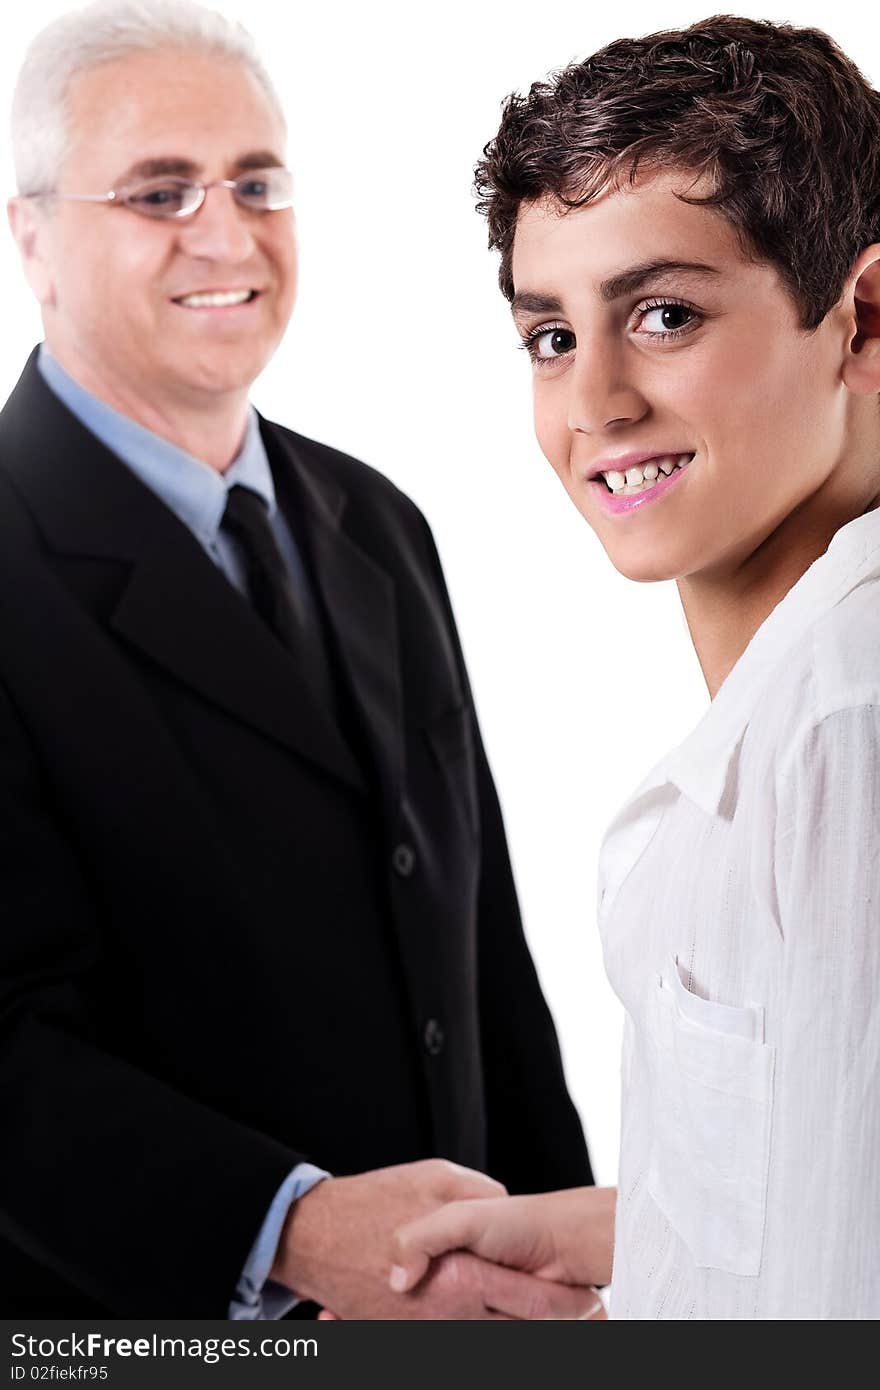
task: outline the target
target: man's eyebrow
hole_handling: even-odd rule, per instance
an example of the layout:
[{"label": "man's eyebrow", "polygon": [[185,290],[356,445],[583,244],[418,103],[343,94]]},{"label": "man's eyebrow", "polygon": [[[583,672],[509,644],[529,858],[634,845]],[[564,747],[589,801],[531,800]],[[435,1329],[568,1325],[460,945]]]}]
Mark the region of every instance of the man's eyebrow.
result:
[{"label": "man's eyebrow", "polygon": [[193,176],[199,172],[199,166],[194,162],[181,157],[164,157],[160,156],[139,161],[129,166],[115,181],[117,186],[125,184],[140,178],[146,179],[168,175],[187,177]]},{"label": "man's eyebrow", "polygon": [[[627,268],[604,280],[599,287],[599,298],[605,303],[610,303],[626,295],[636,292],[648,281],[666,274],[686,272],[704,276],[717,276],[722,273],[719,268],[705,263],[663,259],[653,259]],[[522,291],[515,294],[511,304],[511,310],[514,316],[518,313],[562,313],[562,302],[556,296],[530,291]]]},{"label": "man's eyebrow", "polygon": [[[202,166],[191,160],[178,156],[160,156],[139,161],[131,165],[116,181],[117,186],[125,184],[137,179],[147,179],[169,175],[186,178],[199,176],[202,171]],[[282,167],[282,161],[275,153],[267,150],[253,150],[234,159],[229,166],[231,172],[241,172],[253,169],[264,168]]]},{"label": "man's eyebrow", "polygon": [[232,168],[242,171],[263,168],[279,168],[283,166],[283,161],[273,152],[266,150],[256,150],[238,157],[233,163]]}]

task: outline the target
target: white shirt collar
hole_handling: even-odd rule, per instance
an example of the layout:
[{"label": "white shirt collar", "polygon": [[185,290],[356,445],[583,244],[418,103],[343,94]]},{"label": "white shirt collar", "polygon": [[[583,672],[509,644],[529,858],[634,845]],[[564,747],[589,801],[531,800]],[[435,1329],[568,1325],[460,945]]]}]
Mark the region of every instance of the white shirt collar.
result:
[{"label": "white shirt collar", "polygon": [[689,736],[654,767],[627,803],[671,782],[710,815],[717,815],[723,801],[732,764],[756,705],[774,672],[784,664],[787,654],[800,644],[811,625],[863,582],[880,574],[880,510],[871,511],[848,522],[835,533],[826,551],[807,570],[765,619],[720,687],[705,714]]},{"label": "white shirt collar", "polygon": [[740,745],[766,686],[804,637],[811,626],[860,584],[880,574],[880,509],[855,518],[836,532],[825,553],[814,562],[765,619],[719,689],[709,708],[689,736],[656,764],[615,815],[606,830],[599,852],[597,909],[600,931],[604,934],[616,894],[654,834],[670,801],[682,792],[709,815],[729,814],[736,797],[736,777],[732,777]]}]

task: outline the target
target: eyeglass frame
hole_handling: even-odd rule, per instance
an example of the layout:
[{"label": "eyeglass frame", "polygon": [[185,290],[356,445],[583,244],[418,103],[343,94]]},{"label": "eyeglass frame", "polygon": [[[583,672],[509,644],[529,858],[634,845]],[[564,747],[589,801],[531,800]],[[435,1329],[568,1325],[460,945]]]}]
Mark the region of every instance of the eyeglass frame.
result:
[{"label": "eyeglass frame", "polygon": [[[195,215],[205,203],[207,192],[214,187],[225,187],[235,191],[240,182],[263,172],[276,172],[281,169],[286,173],[292,173],[284,165],[265,165],[260,168],[244,170],[234,179],[218,179],[206,183],[194,178],[175,174],[157,175],[129,186],[128,191],[132,193],[141,187],[164,180],[178,185],[184,184],[199,191],[199,198],[193,207],[165,214],[152,214],[141,211],[128,202],[126,189],[115,189],[102,194],[68,193],[50,191],[18,195],[30,199],[44,198],[67,201],[87,202],[123,206],[141,216],[153,221],[169,221],[185,219]],[[286,210],[294,204],[292,195],[289,200],[275,206],[261,209],[250,207],[236,199],[237,204],[249,211],[262,213]]]}]

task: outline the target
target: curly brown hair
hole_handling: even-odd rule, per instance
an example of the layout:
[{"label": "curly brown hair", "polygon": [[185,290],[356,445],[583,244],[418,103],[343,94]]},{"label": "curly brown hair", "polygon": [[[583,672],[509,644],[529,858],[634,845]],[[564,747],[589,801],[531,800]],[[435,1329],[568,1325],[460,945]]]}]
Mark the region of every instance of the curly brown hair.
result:
[{"label": "curly brown hair", "polygon": [[586,60],[571,64],[504,102],[501,124],[474,171],[479,210],[488,218],[490,248],[501,250],[499,281],[506,298],[513,298],[511,260],[519,205],[550,195],[565,207],[579,207],[608,188],[620,188],[627,172],[633,186],[640,168],[672,167],[710,176],[712,192],[705,196],[678,194],[685,202],[715,206],[736,231],[746,258],[775,264],[799,311],[803,330],[814,330],[838,301],[855,258],[864,247],[880,239],[880,97],[856,66],[823,30],[719,14],[681,29],[614,41]]}]

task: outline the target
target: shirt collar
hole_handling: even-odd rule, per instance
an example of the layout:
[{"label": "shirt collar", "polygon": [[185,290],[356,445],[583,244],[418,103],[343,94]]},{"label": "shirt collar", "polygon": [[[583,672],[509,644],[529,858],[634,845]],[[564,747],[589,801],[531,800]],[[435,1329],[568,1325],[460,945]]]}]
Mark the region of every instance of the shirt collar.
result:
[{"label": "shirt collar", "polygon": [[705,714],[689,736],[653,768],[628,803],[670,782],[712,816],[719,814],[733,761],[758,702],[775,671],[783,667],[789,654],[799,646],[809,628],[862,582],[880,573],[880,510],[874,510],[852,520],[835,533],[827,549],[807,570],[767,616],[720,687]]},{"label": "shirt collar", "polygon": [[40,344],[37,366],[48,386],[91,433],[112,451],[165,503],[208,549],[214,546],[225,508],[228,489],[236,484],[249,487],[264,499],[270,515],[275,512],[276,502],[272,476],[260,431],[258,413],[249,405],[243,444],[230,466],[222,473],[121,413],[82,387],[54,358],[45,343]]}]

